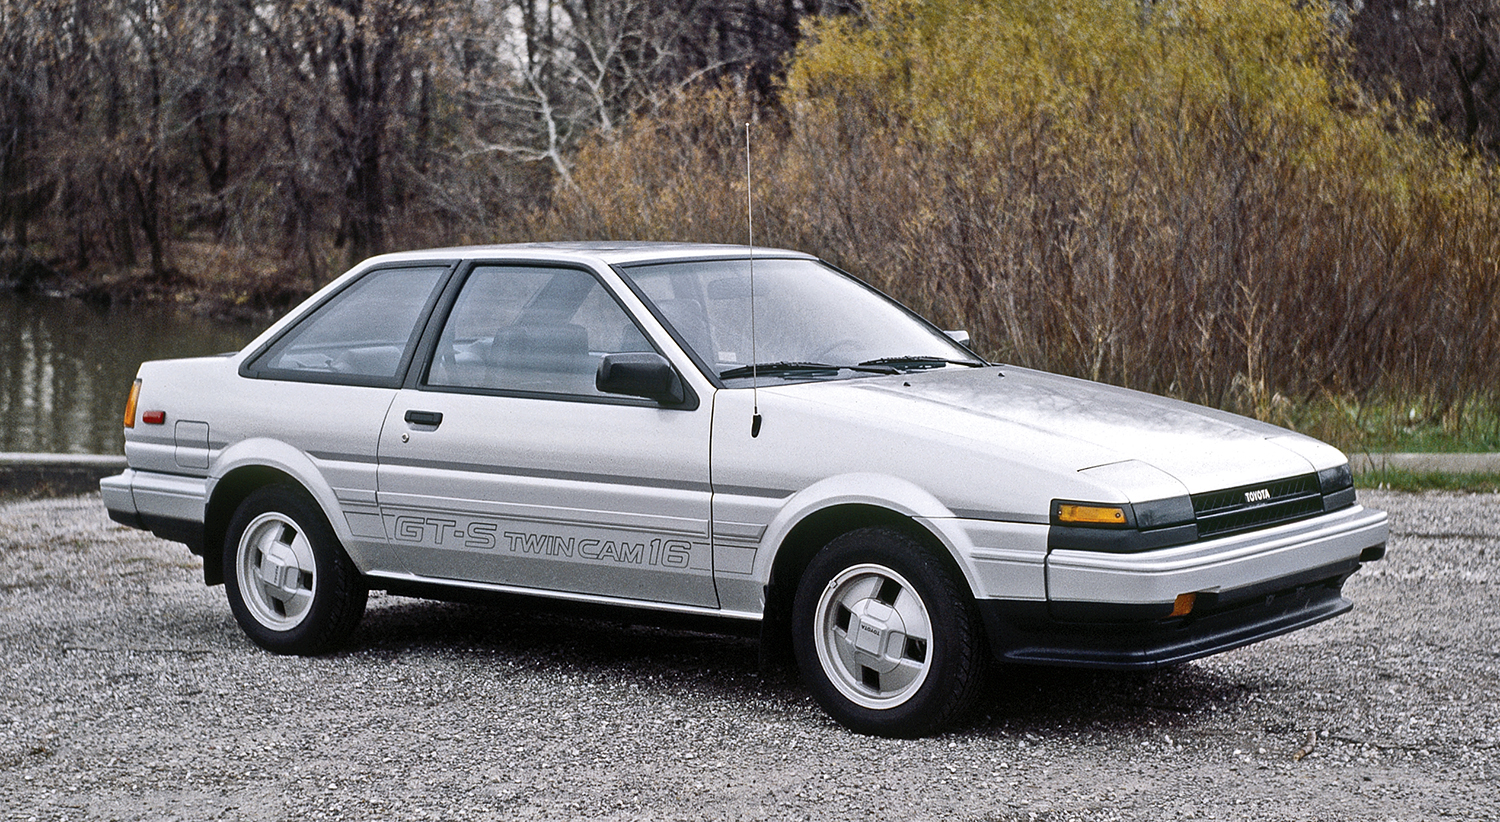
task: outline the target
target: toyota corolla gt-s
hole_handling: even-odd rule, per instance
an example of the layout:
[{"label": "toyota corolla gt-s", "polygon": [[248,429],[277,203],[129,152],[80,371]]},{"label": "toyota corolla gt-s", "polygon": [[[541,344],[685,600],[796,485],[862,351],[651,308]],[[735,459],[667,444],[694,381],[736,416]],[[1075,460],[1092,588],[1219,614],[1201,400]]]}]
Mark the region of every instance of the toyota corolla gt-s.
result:
[{"label": "toyota corolla gt-s", "polygon": [[980,359],[960,332],[944,332],[858,280],[802,253],[737,246],[573,242],[433,250],[373,257],[331,283],[236,354],[142,364],[125,411],[127,470],[100,483],[112,518],[185,544],[203,559],[205,582],[225,585],[232,614],[252,641],[275,653],[316,654],[338,645],[357,627],[370,589],[424,596],[517,595],[757,623],[767,647],[788,647],[809,690],[834,719],[860,732],[911,737],[939,730],[974,702],[988,661],[1133,669],[1175,664],[1276,636],[1347,612],[1344,580],[1385,553],[1386,514],[1358,505],[1347,458],[1333,447],[1283,429],[1188,403]]}]

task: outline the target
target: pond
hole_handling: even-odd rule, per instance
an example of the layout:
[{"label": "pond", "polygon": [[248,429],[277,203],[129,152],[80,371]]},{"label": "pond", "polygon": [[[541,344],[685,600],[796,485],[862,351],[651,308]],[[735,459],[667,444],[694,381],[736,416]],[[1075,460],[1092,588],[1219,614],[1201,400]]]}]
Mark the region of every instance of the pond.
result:
[{"label": "pond", "polygon": [[67,299],[24,296],[0,289],[0,447],[0,452],[123,454],[122,413],[126,396],[140,363],[146,360],[211,354],[242,349],[265,325],[217,322],[166,307],[129,306],[106,309]]}]

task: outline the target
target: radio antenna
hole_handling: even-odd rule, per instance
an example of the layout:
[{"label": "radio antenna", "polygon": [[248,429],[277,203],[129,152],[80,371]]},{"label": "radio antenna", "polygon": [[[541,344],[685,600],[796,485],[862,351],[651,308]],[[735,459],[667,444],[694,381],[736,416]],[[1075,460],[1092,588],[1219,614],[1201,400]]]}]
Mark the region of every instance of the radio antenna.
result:
[{"label": "radio antenna", "polygon": [[754,255],[752,172],[751,167],[751,124],[747,121],[745,128],[747,201],[747,224],[749,260],[750,314],[752,394],[752,416],[751,435],[753,439],[759,436],[762,420],[758,407],[758,355],[756,343]]}]

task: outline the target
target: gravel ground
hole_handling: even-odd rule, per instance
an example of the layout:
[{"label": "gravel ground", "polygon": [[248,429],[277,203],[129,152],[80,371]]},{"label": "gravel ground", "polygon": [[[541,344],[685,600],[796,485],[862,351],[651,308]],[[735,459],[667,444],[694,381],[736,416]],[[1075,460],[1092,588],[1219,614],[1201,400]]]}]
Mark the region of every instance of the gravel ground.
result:
[{"label": "gravel ground", "polygon": [[939,738],[898,742],[852,735],[827,719],[795,682],[759,677],[753,640],[376,595],[348,651],[317,659],[275,657],[252,647],[233,622],[220,589],[201,586],[198,561],[181,547],[107,522],[97,496],[0,503],[0,813],[4,819],[856,819],[981,820],[1252,819],[1279,820],[1500,819],[1500,588],[1500,496],[1365,493],[1364,501],[1392,512],[1389,559],[1360,572],[1346,588],[1357,609],[1346,618],[1150,676],[999,667],[973,721]]}]

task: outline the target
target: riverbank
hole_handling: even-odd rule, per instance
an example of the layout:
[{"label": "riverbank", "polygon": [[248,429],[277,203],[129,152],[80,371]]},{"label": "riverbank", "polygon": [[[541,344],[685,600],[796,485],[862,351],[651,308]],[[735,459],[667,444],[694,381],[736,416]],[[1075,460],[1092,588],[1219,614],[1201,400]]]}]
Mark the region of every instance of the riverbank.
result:
[{"label": "riverbank", "polygon": [[30,252],[10,244],[0,248],[0,288],[22,294],[74,299],[98,306],[157,305],[182,309],[205,317],[239,322],[261,320],[279,315],[306,298],[323,284],[283,263],[276,255],[255,255],[248,251],[204,243],[184,243],[174,258],[177,264],[163,271],[152,271],[146,264],[107,270],[68,271],[53,267]]},{"label": "riverbank", "polygon": [[54,497],[97,492],[100,478],[120,473],[126,468],[126,458],[122,455],[44,454],[0,453],[0,500],[27,497]]}]

